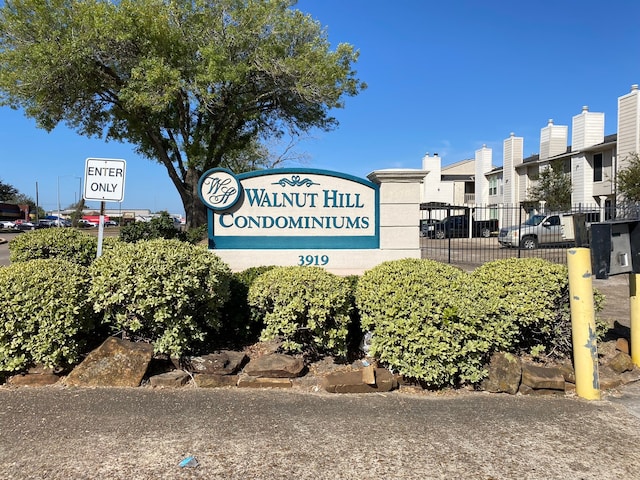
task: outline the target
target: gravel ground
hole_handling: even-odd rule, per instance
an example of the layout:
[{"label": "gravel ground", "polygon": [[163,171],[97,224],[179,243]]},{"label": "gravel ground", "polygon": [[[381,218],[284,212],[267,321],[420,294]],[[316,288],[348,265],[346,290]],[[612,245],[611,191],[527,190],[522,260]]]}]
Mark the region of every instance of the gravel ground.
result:
[{"label": "gravel ground", "polygon": [[[3,479],[333,479],[516,479],[627,479],[638,478],[637,458],[640,454],[640,420],[621,405],[607,400],[590,402],[575,398],[534,397],[465,393],[452,395],[428,393],[412,394],[405,393],[345,395],[274,390],[226,389],[77,389],[58,387],[26,388],[0,388],[0,472]],[[200,464],[197,468],[179,468],[179,461],[192,454]]]}]

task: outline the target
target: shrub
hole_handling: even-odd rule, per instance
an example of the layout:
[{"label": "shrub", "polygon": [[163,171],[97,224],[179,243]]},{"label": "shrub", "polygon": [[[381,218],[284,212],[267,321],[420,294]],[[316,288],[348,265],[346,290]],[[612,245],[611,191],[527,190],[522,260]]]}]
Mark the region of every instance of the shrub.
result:
[{"label": "shrub", "polygon": [[155,352],[176,355],[193,350],[202,345],[208,332],[218,330],[221,322],[221,308],[229,297],[230,269],[217,256],[200,247],[176,240],[155,239],[133,243],[120,243],[109,250],[91,265],[92,285],[89,298],[94,302],[94,309],[101,314],[104,321],[131,338],[153,342]]},{"label": "shrub", "polygon": [[468,274],[455,267],[430,260],[405,259],[383,263],[364,273],[357,284],[356,303],[360,311],[363,330],[372,332],[370,354],[388,366],[407,377],[416,379],[429,387],[437,387],[462,381],[477,382],[485,375],[483,365],[494,344],[494,333],[488,324],[484,305],[476,301],[476,295],[481,286],[471,280]]},{"label": "shrub", "polygon": [[223,326],[220,330],[222,335],[225,335],[223,339],[228,345],[237,346],[250,344],[258,340],[260,333],[264,326],[261,318],[252,313],[248,301],[248,294],[250,287],[253,283],[261,274],[274,268],[274,266],[261,266],[249,268],[240,272],[233,272],[230,283],[230,296],[224,308]]},{"label": "shrub", "polygon": [[[560,357],[571,355],[572,349],[570,307],[568,273],[566,266],[555,264],[539,258],[516,258],[493,261],[485,264],[475,270],[471,275],[484,285],[482,293],[485,300],[490,303],[493,316],[493,322],[501,327],[502,347],[509,350],[532,352],[539,356],[543,351],[547,356]],[[597,320],[597,333],[601,338],[606,330],[606,324]],[[596,291],[594,295],[596,311],[601,308],[602,296]]]},{"label": "shrub", "polygon": [[174,219],[165,211],[160,213],[160,216],[152,218],[149,222],[137,221],[121,227],[119,239],[125,242],[132,243],[144,240],[159,239],[157,238],[168,239],[173,239],[186,240],[186,234],[176,227]]},{"label": "shrub", "polygon": [[287,351],[298,352],[309,349],[325,353],[346,354],[346,340],[348,329],[350,305],[349,296],[349,285],[347,280],[330,273],[319,267],[295,267],[276,267],[262,274],[254,281],[249,290],[249,304],[257,318],[264,321],[265,327],[261,335],[261,340],[268,340],[280,337],[284,340],[283,347]]},{"label": "shrub", "polygon": [[66,367],[75,363],[82,352],[88,336],[93,326],[93,312],[87,296],[89,288],[89,277],[86,267],[61,259],[38,259],[33,261],[15,263],[7,267],[0,268],[0,371],[16,371],[24,369],[36,363],[41,363],[49,367]]},{"label": "shrub", "polygon": [[186,241],[193,244],[198,244],[204,240],[208,238],[208,225],[207,224],[197,227],[191,228],[187,230],[186,235]]},{"label": "shrub", "polygon": [[91,236],[72,228],[47,228],[32,231],[21,234],[12,239],[9,245],[10,251],[10,259],[12,263],[21,262],[37,259],[55,258],[64,259],[87,267],[96,258],[97,246],[97,239]]}]

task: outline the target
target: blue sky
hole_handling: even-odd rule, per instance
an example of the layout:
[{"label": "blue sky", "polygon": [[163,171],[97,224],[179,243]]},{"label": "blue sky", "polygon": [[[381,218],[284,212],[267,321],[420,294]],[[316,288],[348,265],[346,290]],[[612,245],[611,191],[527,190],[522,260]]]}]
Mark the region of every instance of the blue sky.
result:
[{"label": "blue sky", "polygon": [[[512,132],[524,138],[525,156],[539,152],[539,133],[550,118],[560,125],[569,125],[585,104],[592,111],[605,112],[605,134],[617,132],[617,98],[629,92],[632,84],[640,82],[640,27],[640,2],[625,0],[600,1],[538,0],[534,2],[397,0],[302,0],[296,5],[326,26],[331,44],[347,42],[359,49],[358,77],[369,85],[358,97],[346,98],[346,108],[333,112],[341,124],[333,132],[314,132],[296,148],[307,155],[303,167],[334,170],[362,177],[379,168],[420,168],[424,153],[439,153],[445,165],[472,157],[484,144],[493,149],[493,165],[502,164],[502,142]],[[0,107],[0,179],[35,198],[37,181],[40,204],[47,210],[57,209],[58,185],[63,208],[77,199],[86,157],[126,159],[127,163],[126,189],[122,208],[145,208],[183,213],[181,201],[163,166],[135,155],[130,145],[86,139],[60,125],[52,134],[40,130],[20,112]],[[108,203],[106,208],[118,208],[118,203]]]}]

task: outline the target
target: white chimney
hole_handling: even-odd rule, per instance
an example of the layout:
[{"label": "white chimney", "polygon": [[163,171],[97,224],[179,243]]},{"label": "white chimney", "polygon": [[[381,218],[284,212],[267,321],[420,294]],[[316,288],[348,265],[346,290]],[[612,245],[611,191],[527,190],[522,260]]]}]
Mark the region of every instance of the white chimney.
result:
[{"label": "white chimney", "polygon": [[572,139],[571,143],[572,151],[578,151],[583,149],[604,142],[604,113],[598,112],[589,112],[588,106],[583,106],[581,113],[573,117],[572,124]]},{"label": "white chimney", "polygon": [[547,159],[551,157],[565,153],[567,149],[568,126],[554,125],[552,119],[549,119],[547,126],[541,129],[540,144],[540,152],[539,156],[541,160]]}]

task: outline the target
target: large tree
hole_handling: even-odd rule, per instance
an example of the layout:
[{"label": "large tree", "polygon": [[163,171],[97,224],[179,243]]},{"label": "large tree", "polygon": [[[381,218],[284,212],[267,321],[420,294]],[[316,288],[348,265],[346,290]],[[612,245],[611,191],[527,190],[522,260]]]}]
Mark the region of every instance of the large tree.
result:
[{"label": "large tree", "polygon": [[570,173],[565,172],[565,168],[564,160],[560,159],[552,162],[545,168],[540,171],[536,179],[536,183],[529,189],[529,199],[537,201],[545,201],[547,210],[552,211],[567,211],[571,209],[571,202],[572,186]]},{"label": "large tree", "polygon": [[264,142],[289,132],[296,136],[315,129],[330,130],[338,124],[330,114],[331,109],[344,107],[344,97],[356,95],[365,87],[353,68],[359,54],[349,44],[339,44],[332,51],[325,29],[311,17],[293,8],[295,0],[6,0],[0,12],[0,104],[21,109],[41,127],[49,131],[62,122],[83,135],[130,142],[139,153],[164,165],[182,200],[190,227],[206,222],[206,211],[198,197],[197,182],[204,171],[219,166],[260,167]]}]

